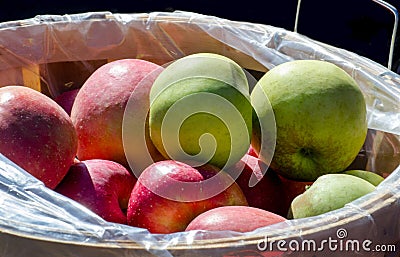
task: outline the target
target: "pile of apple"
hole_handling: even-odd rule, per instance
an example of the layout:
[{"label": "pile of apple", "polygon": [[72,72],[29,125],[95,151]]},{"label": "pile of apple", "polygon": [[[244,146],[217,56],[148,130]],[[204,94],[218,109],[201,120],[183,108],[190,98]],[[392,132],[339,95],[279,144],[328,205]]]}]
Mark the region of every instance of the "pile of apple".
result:
[{"label": "pile of apple", "polygon": [[[244,232],[293,218],[300,218],[318,215],[342,207],[347,203],[373,191],[383,178],[372,172],[346,169],[355,159],[365,140],[367,129],[364,97],[357,84],[347,73],[335,65],[324,61],[301,60],[284,63],[268,71],[254,86],[249,85],[248,74],[233,60],[217,54],[199,53],[181,58],[165,67],[141,59],[124,59],[111,62],[100,67],[89,77],[81,88],[61,94],[54,100],[43,94],[27,87],[6,85],[0,88],[0,153],[43,182],[45,186],[82,204],[108,221],[145,228],[154,233],[168,233],[191,230],[228,230]],[[131,132],[127,127],[127,119],[131,125],[143,130],[143,134]],[[124,135],[144,144],[127,142]],[[147,161],[146,156],[151,156],[151,162]]]}]

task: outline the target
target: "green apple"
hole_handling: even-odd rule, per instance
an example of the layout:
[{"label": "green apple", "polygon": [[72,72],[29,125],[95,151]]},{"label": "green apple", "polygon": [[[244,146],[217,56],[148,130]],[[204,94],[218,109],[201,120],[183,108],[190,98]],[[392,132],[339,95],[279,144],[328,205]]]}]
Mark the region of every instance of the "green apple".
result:
[{"label": "green apple", "polygon": [[295,219],[309,217],[318,215],[344,207],[347,204],[375,190],[375,186],[365,180],[355,176],[344,174],[327,174],[320,177],[302,194],[301,194],[294,199],[291,204],[291,213]]},{"label": "green apple", "polygon": [[197,53],[186,56],[168,64],[166,66],[167,71],[161,73],[154,82],[150,94],[150,99],[152,100],[156,98],[158,94],[170,85],[181,79],[203,76],[204,77],[214,78],[222,81],[236,88],[245,95],[249,93],[249,87],[247,78],[245,73],[241,66],[229,58],[219,54],[204,52],[206,53]]},{"label": "green apple", "polygon": [[181,58],[165,68],[156,79],[150,93],[150,104],[149,120],[150,136],[155,146],[164,157],[184,162],[209,163],[221,168],[229,166],[239,161],[249,148],[250,144],[252,120],[252,110],[247,82],[242,69],[230,59],[213,54],[197,54]]},{"label": "green apple", "polygon": [[348,170],[344,172],[346,174],[356,176],[365,180],[369,182],[375,186],[378,186],[384,179],[383,177],[373,172],[364,170]]},{"label": "green apple", "polygon": [[[365,141],[367,130],[365,99],[362,92],[354,79],[339,67],[329,62],[316,60],[296,60],[281,64],[272,69],[261,78],[251,94],[252,103],[258,116],[256,120],[262,120],[264,116],[274,114],[276,125],[276,144],[271,166],[279,173],[289,179],[308,181],[313,181],[320,176],[329,173],[338,173],[344,171],[356,157]],[[261,151],[263,143],[268,147],[269,134],[273,129],[268,128],[255,130],[253,137],[252,144],[261,159],[270,159]],[[260,100],[267,97],[271,106],[259,104]],[[253,127],[260,127],[256,123]]]}]

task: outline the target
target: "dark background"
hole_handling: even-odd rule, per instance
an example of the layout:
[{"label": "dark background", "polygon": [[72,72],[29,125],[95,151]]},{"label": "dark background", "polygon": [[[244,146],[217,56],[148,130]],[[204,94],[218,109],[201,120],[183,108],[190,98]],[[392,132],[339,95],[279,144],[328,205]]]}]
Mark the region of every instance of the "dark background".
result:
[{"label": "dark background", "polygon": [[[29,0],[19,0],[0,6],[0,22],[10,21],[31,18],[37,15],[52,14],[69,14],[94,11],[109,11],[115,13],[131,13],[161,11],[173,11],[178,10],[195,12],[232,20],[266,24],[284,28],[290,30],[294,29],[295,18],[297,5],[297,0],[266,0],[257,2],[253,1],[220,1],[216,0],[198,1],[167,0],[163,1],[148,0],[134,1],[111,0],[107,2],[70,0],[66,2],[54,0],[39,0],[35,1]],[[387,67],[390,44],[394,21],[394,17],[392,13],[371,0],[302,0],[299,22],[298,32],[312,38],[334,46],[346,49],[369,58]],[[399,72],[399,63],[400,53],[397,40],[394,55],[392,70]],[[400,9],[400,0],[388,0],[395,8]]]}]

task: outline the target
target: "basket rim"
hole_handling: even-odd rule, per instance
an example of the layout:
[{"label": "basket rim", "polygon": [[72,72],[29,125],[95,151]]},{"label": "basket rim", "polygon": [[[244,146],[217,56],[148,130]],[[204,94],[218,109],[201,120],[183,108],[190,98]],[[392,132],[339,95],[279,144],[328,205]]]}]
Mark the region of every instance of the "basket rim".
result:
[{"label": "basket rim", "polygon": [[[317,216],[301,219],[302,222],[295,226],[273,229],[280,223],[269,226],[277,234],[282,233],[282,235],[273,235],[270,237],[266,234],[262,232],[255,233],[254,235],[245,235],[249,233],[237,233],[242,235],[232,237],[194,240],[190,244],[190,250],[196,250],[218,248],[218,249],[231,247],[233,243],[241,241],[241,246],[256,245],[267,236],[271,241],[288,240],[297,238],[297,235],[288,236],[287,234],[289,229],[302,231],[302,236],[308,236],[320,232],[323,227],[313,227],[309,228],[309,226],[315,225],[329,221],[330,215],[323,214]],[[140,244],[131,240],[120,240],[105,242],[77,242],[46,237],[39,237],[32,234],[22,233],[12,230],[2,229],[1,233],[3,233],[27,239],[36,240],[58,244],[82,246],[94,248],[112,248],[132,250],[141,250],[146,249]],[[358,206],[361,208],[371,206],[370,208],[361,212],[357,215],[351,215],[343,219],[337,219],[337,221],[329,225],[329,229],[337,228],[341,228],[349,222],[353,222],[362,217],[365,217],[364,212],[368,215],[384,207],[391,205],[400,199],[389,190],[385,190],[375,194],[373,198],[363,202]],[[148,250],[165,250],[172,251],[187,250],[188,242],[179,242],[174,245],[161,246],[153,245]],[[332,213],[337,212],[354,214],[350,208],[344,208],[331,212]],[[400,183],[400,176],[395,182]],[[399,166],[396,172],[400,172],[400,166]],[[322,229],[326,230],[327,226]],[[88,236],[92,235],[88,232]],[[363,197],[357,200],[362,200]]]}]

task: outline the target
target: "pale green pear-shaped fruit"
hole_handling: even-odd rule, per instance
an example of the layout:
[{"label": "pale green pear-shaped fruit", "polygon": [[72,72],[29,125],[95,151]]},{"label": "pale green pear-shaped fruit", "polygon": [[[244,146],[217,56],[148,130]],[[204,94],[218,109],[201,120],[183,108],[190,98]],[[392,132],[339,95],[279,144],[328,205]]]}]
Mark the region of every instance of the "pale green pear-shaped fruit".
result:
[{"label": "pale green pear-shaped fruit", "polygon": [[365,180],[355,176],[346,174],[327,174],[319,177],[303,194],[296,197],[292,202],[290,211],[293,218],[304,218],[318,215],[344,207],[347,204],[375,190],[375,186]]},{"label": "pale green pear-shaped fruit", "polygon": [[349,170],[344,172],[346,174],[356,176],[365,180],[369,182],[375,186],[378,186],[384,179],[385,178],[376,173],[370,171],[362,170]]}]

